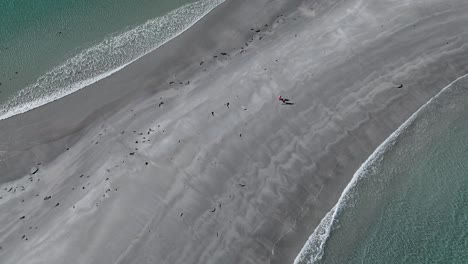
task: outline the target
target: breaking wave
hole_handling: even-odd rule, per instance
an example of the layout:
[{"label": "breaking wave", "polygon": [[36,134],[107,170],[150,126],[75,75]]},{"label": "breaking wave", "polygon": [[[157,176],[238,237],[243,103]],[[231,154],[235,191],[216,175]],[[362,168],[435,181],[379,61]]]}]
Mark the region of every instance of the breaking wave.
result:
[{"label": "breaking wave", "polygon": [[163,16],[150,20],[143,24],[119,33],[111,35],[96,45],[84,50],[77,55],[68,59],[62,64],[49,71],[32,84],[19,91],[6,102],[0,106],[0,120],[25,112],[63,97],[77,91],[106,77],[116,72],[175,37],[190,27],[225,0],[203,0],[183,6]]},{"label": "breaking wave", "polygon": [[435,96],[431,99],[418,110],[382,143],[357,170],[352,179],[346,187],[340,197],[337,203],[325,216],[309,238],[294,261],[294,264],[313,264],[321,261],[325,252],[326,244],[337,222],[344,210],[348,209],[353,206],[357,199],[359,191],[357,187],[358,182],[368,175],[372,175],[383,159],[386,152],[392,148],[396,144],[399,137],[418,117],[423,109],[424,109],[449,88],[460,80],[468,77],[468,73],[460,77],[445,87]]}]

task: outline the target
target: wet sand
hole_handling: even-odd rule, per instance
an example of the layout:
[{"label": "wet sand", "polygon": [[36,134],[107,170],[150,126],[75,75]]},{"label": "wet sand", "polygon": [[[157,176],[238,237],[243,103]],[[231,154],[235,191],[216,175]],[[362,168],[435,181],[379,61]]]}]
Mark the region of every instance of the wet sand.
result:
[{"label": "wet sand", "polygon": [[[228,0],[182,35],[115,74],[69,96],[29,112],[0,122],[1,153],[0,228],[0,263],[291,263],[320,220],[332,207],[358,167],[382,141],[422,105],[449,83],[468,71],[466,5],[463,0],[394,2],[384,1],[232,1]],[[282,105],[277,99],[278,95],[289,98],[294,105]],[[37,173],[30,174],[31,167],[38,167]]]}]

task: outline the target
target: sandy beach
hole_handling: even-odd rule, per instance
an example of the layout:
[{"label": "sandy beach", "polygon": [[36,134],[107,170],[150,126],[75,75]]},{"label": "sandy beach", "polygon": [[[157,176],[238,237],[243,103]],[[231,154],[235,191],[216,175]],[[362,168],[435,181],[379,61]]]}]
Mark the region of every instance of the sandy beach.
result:
[{"label": "sandy beach", "polygon": [[[292,263],[309,236],[323,217],[333,206],[358,167],[378,146],[414,112],[449,83],[468,72],[467,34],[466,30],[468,5],[462,0],[438,1],[345,1],[227,0],[188,30],[166,44],[114,74],[73,94],[23,114],[0,121],[0,263]],[[283,105],[276,98],[280,95],[291,100],[292,105]]]}]

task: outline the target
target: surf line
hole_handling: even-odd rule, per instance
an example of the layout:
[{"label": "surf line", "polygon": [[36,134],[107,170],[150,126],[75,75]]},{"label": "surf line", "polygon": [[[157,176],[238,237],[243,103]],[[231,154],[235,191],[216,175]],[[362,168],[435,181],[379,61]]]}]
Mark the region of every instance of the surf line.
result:
[{"label": "surf line", "polygon": [[[130,64],[175,38],[190,28],[214,9],[226,1],[224,0],[204,0],[188,4],[172,11],[163,16],[152,19],[131,29],[116,35],[109,35],[101,42],[68,59],[62,64],[55,67],[40,77],[32,84],[19,91],[7,101],[0,105],[0,120],[21,114],[64,97],[95,83],[121,70]],[[117,53],[122,54],[133,53],[125,58],[116,58],[121,60],[118,66],[113,64],[115,58],[111,57],[110,61],[96,60],[96,56],[108,57]],[[75,70],[79,72],[90,72],[88,76],[80,76],[68,83],[66,79],[71,77]],[[147,44],[140,47],[136,50],[131,50],[134,41]],[[77,69],[78,65],[92,65],[82,69]],[[163,32],[167,27],[175,31],[169,32]],[[144,35],[149,32],[157,35]],[[118,44],[117,47],[108,44]]]},{"label": "surf line", "polygon": [[423,109],[424,109],[438,98],[456,83],[464,78],[468,77],[468,73],[459,77],[445,87],[438,93],[424,104],[415,112],[381,144],[376,149],[357,170],[348,184],[342,193],[338,201],[330,211],[324,217],[309,238],[294,261],[294,264],[298,264],[302,262],[309,263],[313,263],[321,259],[324,253],[324,247],[329,237],[333,225],[339,212],[344,209],[350,196],[349,197],[350,192],[373,164],[382,158],[387,149],[395,144],[397,139],[403,131],[409,127],[417,118]]}]

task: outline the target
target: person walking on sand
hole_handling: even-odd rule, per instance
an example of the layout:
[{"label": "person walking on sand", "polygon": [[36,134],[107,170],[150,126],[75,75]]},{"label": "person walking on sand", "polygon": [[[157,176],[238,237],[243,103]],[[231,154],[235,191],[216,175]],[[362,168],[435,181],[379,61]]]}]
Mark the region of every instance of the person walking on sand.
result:
[{"label": "person walking on sand", "polygon": [[279,97],[278,95],[278,100],[282,101],[283,104],[285,104],[289,101],[291,100],[284,98],[280,95]]},{"label": "person walking on sand", "polygon": [[285,99],[280,95],[279,97],[278,95],[278,100],[283,102],[284,103],[285,103]]},{"label": "person walking on sand", "polygon": [[289,99],[284,98],[280,95],[279,97],[278,95],[278,100],[282,102],[284,106],[285,105],[292,105],[295,103],[291,103]]}]

